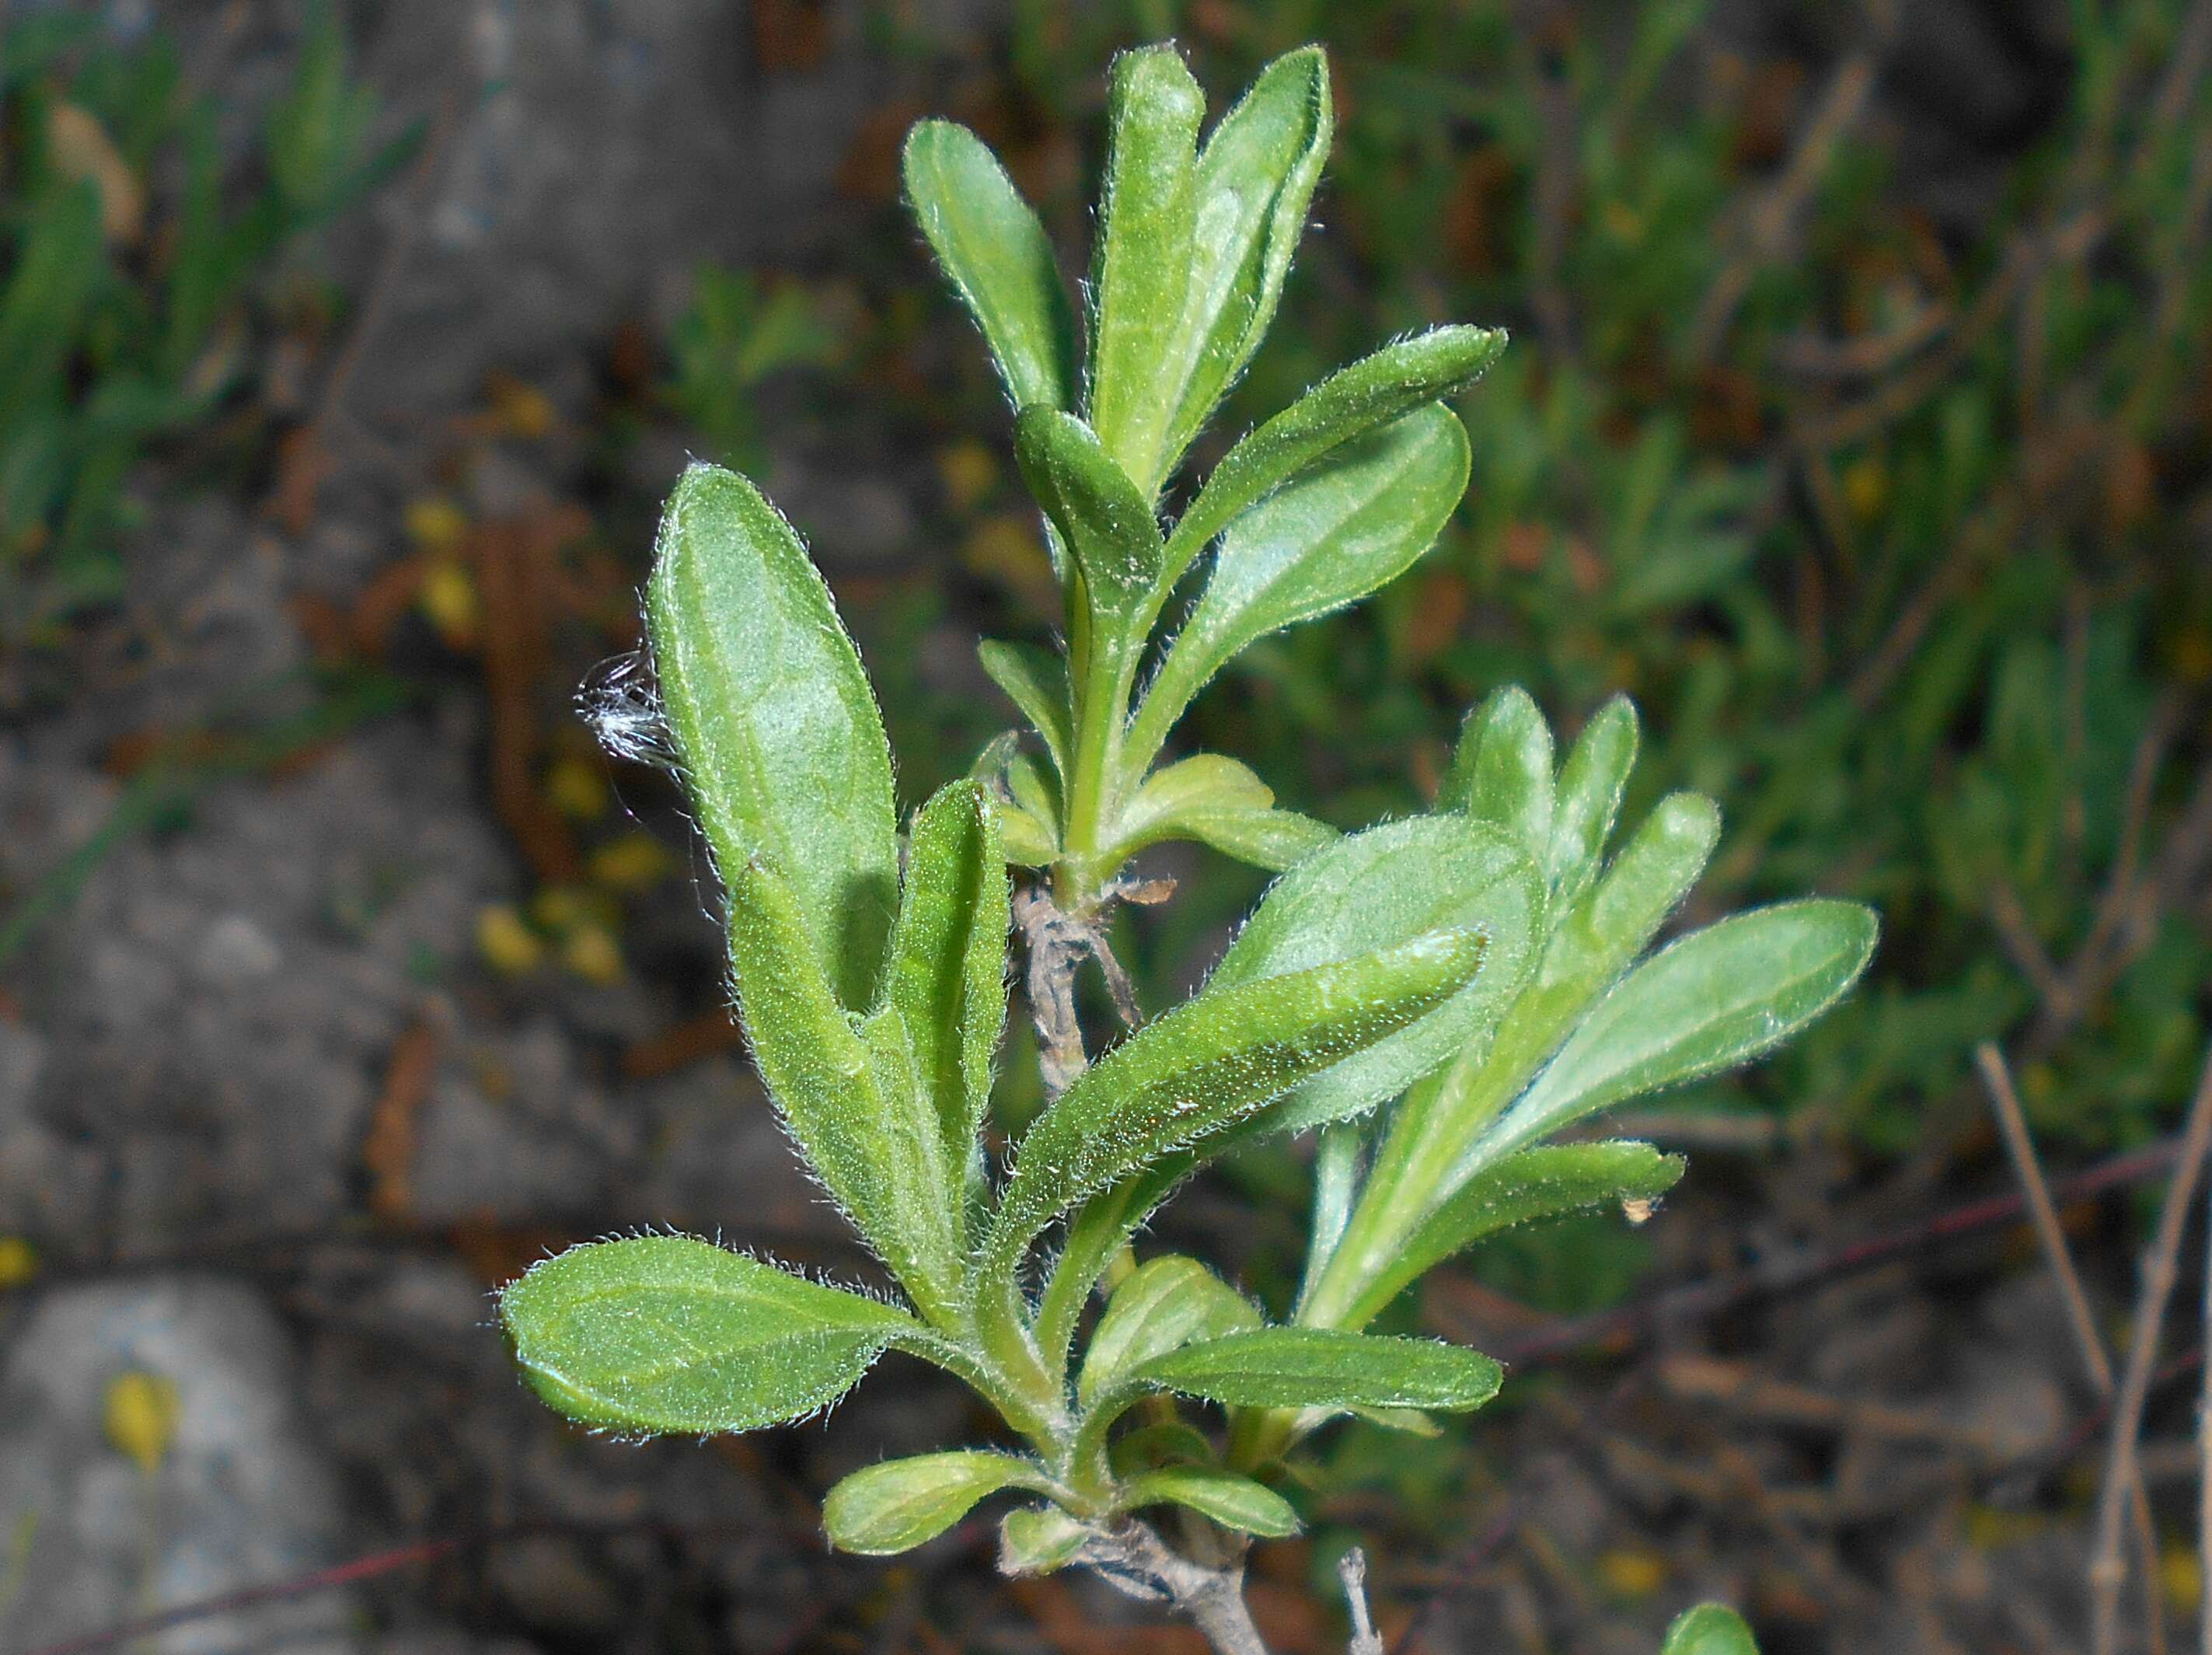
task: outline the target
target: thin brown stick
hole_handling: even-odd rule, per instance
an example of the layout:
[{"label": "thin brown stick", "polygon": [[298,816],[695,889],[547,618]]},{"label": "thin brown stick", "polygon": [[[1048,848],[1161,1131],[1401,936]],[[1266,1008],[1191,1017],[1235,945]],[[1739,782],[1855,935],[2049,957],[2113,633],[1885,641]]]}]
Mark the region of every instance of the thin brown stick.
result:
[{"label": "thin brown stick", "polygon": [[[2110,1359],[2081,1281],[2056,1208],[2051,1197],[2017,1093],[1999,1048],[1992,1042],[1983,1042],[1974,1054],[2010,1159],[2027,1200],[2028,1208],[2054,1279],[2057,1281],[2087,1377],[2100,1401],[2111,1400],[2116,1385]],[[2153,1650],[2162,1654],[2166,1646],[2163,1607],[2157,1576],[2158,1551],[2155,1528],[2140,1465],[2134,1467],[2128,1492],[2133,1541],[2145,1591],[2146,1616]]]},{"label": "thin brown stick", "polygon": [[2154,1241],[2144,1265],[2127,1361],[2117,1396],[2106,1468],[2099,1500],[2096,1542],[2089,1573],[2092,1603],[2092,1646],[2095,1655],[2113,1655],[2118,1635],[2120,1593],[2126,1571],[2121,1555],[2121,1530],[2130,1484],[2136,1473],[2136,1447],[2165,1315],[2176,1278],[2183,1232],[2208,1148],[2212,1148],[2212,1050],[2207,1060],[2189,1110],[2180,1155],[2160,1215]]},{"label": "thin brown stick", "polygon": [[2101,1400],[2112,1393],[2115,1377],[2050,1193],[2008,1070],[1996,1044],[1984,1041],[1974,1055],[2008,1154],[2026,1197],[2027,1210],[2064,1303],[2079,1354],[2094,1389]]}]

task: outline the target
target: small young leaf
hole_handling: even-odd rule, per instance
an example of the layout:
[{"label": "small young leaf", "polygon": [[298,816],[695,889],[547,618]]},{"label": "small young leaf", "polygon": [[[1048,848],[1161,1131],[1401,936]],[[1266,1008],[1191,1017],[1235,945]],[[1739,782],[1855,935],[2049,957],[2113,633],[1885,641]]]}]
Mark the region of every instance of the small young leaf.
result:
[{"label": "small young leaf", "polygon": [[1048,866],[1059,856],[1059,845],[1054,828],[1017,804],[1002,806],[1000,823],[1004,853],[1011,866],[1035,867]]},{"label": "small young leaf", "polygon": [[1605,839],[1610,834],[1638,745],[1638,725],[1634,708],[1626,697],[1615,696],[1589,721],[1561,766],[1547,870],[1556,902],[1563,908],[1573,902],[1597,873]]},{"label": "small young leaf", "polygon": [[748,1430],[799,1418],[833,1402],[859,1379],[883,1349],[916,1326],[905,1313],[860,1295],[811,1282],[763,1263],[689,1238],[651,1236],[580,1246],[537,1265],[501,1293],[500,1314],[526,1378],[546,1402],[580,1422],[624,1431],[699,1433]]},{"label": "small young leaf", "polygon": [[1494,828],[1456,815],[1411,818],[1346,837],[1300,862],[1270,891],[1214,972],[1213,986],[1230,989],[1360,955],[1447,926],[1478,930],[1489,943],[1481,971],[1459,995],[1423,1020],[1309,1080],[1254,1124],[1255,1129],[1291,1130],[1356,1115],[1396,1094],[1474,1040],[1513,1001],[1540,931],[1543,898],[1534,871],[1516,845]]},{"label": "small young leaf", "polygon": [[796,896],[780,875],[757,858],[738,867],[730,880],[729,940],[733,977],[748,1038],[763,1079],[805,1156],[861,1232],[922,1307],[935,1316],[956,1303],[965,1259],[955,1230],[957,1183],[945,1160],[945,1133],[934,1104],[915,1083],[911,1048],[894,1004],[884,1007],[860,1032],[840,1007],[808,949]]},{"label": "small young leaf", "polygon": [[1000,1573],[1014,1579],[1051,1573],[1073,1562],[1092,1535],[1082,1523],[1055,1506],[1020,1508],[1007,1513],[1000,1524]]},{"label": "small young leaf", "polygon": [[1459,991],[1480,966],[1485,944],[1471,933],[1443,931],[1356,959],[1201,995],[1144,1028],[1091,1068],[1030,1127],[1022,1141],[985,1245],[986,1265],[1000,1285],[1010,1282],[1030,1242],[1059,1214],[1248,1116],[1304,1079],[1407,1025]]},{"label": "small young leaf", "polygon": [[1193,1467],[1170,1467],[1139,1476],[1127,1488],[1124,1502],[1131,1510],[1154,1504],[1173,1503],[1192,1509],[1232,1530],[1265,1538],[1286,1538],[1299,1533],[1303,1526],[1296,1511],[1283,1496],[1253,1479],[1224,1470]]},{"label": "small young leaf", "polygon": [[1114,63],[1109,100],[1109,155],[1101,200],[1102,230],[1095,262],[1092,377],[1090,416],[1100,440],[1148,503],[1165,468],[1164,447],[1185,374],[1174,356],[1191,277],[1197,137],[1205,110],[1205,97],[1172,45],[1121,53]]},{"label": "small young leaf", "polygon": [[1454,325],[1397,342],[1336,373],[1240,441],[1214,470],[1168,540],[1162,587],[1172,587],[1198,553],[1243,512],[1336,447],[1427,404],[1449,396],[1478,378],[1504,349],[1505,335],[1498,331]]},{"label": "small young leaf", "polygon": [[1236,860],[1272,872],[1284,872],[1340,837],[1330,825],[1291,811],[1271,808],[1189,812],[1178,819],[1177,832]]},{"label": "small young leaf", "polygon": [[971,1200],[982,1191],[980,1138],[993,1080],[993,1061],[1004,1026],[1006,1005],[1006,968],[1011,909],[996,807],[981,786],[969,781],[947,785],[916,814],[910,835],[905,900],[892,939],[888,992],[910,1038],[915,1073],[936,1112],[942,1135],[942,1166]]},{"label": "small young leaf", "polygon": [[725,881],[757,854],[769,856],[792,885],[816,958],[848,1008],[872,1003],[896,890],[896,819],[890,754],[879,715],[858,655],[838,619],[828,590],[791,528],[745,478],[716,466],[692,465],[678,484],[662,520],[647,599],[647,615],[659,691],[693,806]]},{"label": "small young leaf", "polygon": [[1025,715],[1044,741],[1060,776],[1066,777],[1073,744],[1069,726],[1070,699],[1065,660],[1055,653],[1032,646],[987,639],[979,645],[978,656],[986,672]]},{"label": "small young leaf", "polygon": [[930,243],[940,266],[981,327],[1014,409],[1036,405],[1071,409],[1077,381],[1074,315],[1045,232],[988,147],[969,131],[948,121],[919,123],[908,134],[903,155],[903,178],[909,209]]},{"label": "small young leaf", "polygon": [[1133,763],[1147,763],[1192,697],[1228,660],[1261,636],[1346,605],[1394,580],[1429,549],[1465,491],[1470,463],[1467,436],[1455,414],[1433,404],[1346,446],[1242,514],[1225,531],[1202,597],[1177,636],[1149,691],[1129,746]]},{"label": "small young leaf", "polygon": [[1218,1460],[1212,1445],[1203,1433],[1182,1420],[1164,1420],[1126,1432],[1113,1441],[1109,1452],[1112,1468],[1117,1476],[1132,1476],[1172,1463],[1212,1465]]},{"label": "small young leaf", "polygon": [[1211,133],[1199,158],[1191,276],[1174,355],[1187,376],[1164,453],[1164,469],[1171,468],[1252,356],[1269,326],[1332,139],[1333,115],[1326,60],[1319,48],[1307,47],[1275,59]]},{"label": "small young leaf", "polygon": [[1041,1480],[1031,1465],[1008,1455],[983,1451],[949,1451],[890,1460],[847,1476],[828,1493],[823,1512],[830,1543],[844,1551],[869,1555],[889,1555],[904,1552],[938,1536],[962,1519],[981,1500],[1008,1487],[1039,1488]]},{"label": "small young leaf", "polygon": [[1660,1655],[1759,1655],[1756,1641],[1748,1626],[1734,1610],[1717,1604],[1708,1603],[1690,1609],[1676,1619],[1667,1632]]},{"label": "small young leaf", "polygon": [[1158,578],[1163,545],[1149,503],[1089,427],[1074,417],[1050,408],[1024,410],[1016,426],[1017,454],[1024,476],[1083,574],[1093,615],[1124,622],[1144,601]]},{"label": "small young leaf", "polygon": [[1662,1154],[1645,1143],[1616,1141],[1540,1147],[1514,1153],[1477,1174],[1420,1224],[1336,1324],[1355,1329],[1364,1327],[1409,1285],[1437,1264],[1492,1233],[1518,1224],[1617,1202],[1656,1200],[1677,1182],[1686,1167],[1681,1157]]},{"label": "small young leaf", "polygon": [[1411,1409],[1451,1412],[1477,1409],[1496,1396],[1503,1370],[1490,1358],[1461,1348],[1423,1339],[1374,1336],[1320,1328],[1280,1327],[1255,1329],[1188,1346],[1155,1359],[1133,1372],[1133,1380],[1234,1407]]},{"label": "small young leaf", "polygon": [[1467,721],[1437,799],[1437,809],[1460,811],[1477,819],[1492,822],[1515,836],[1540,867],[1550,854],[1554,804],[1553,743],[1549,726],[1530,696],[1517,685],[1495,691]]},{"label": "small young leaf", "polygon": [[1092,1336],[1078,1384],[1078,1402],[1086,1408],[1126,1370],[1195,1339],[1211,1338],[1260,1324],[1260,1311],[1197,1261],[1176,1255],[1152,1259],[1139,1268],[1115,1290]]},{"label": "small young leaf", "polygon": [[1856,980],[1871,957],[1878,926],[1871,910],[1852,903],[1815,899],[1778,904],[1726,919],[1677,941],[1635,970],[1593,1010],[1485,1141],[1492,1152],[1534,1141],[1632,1096],[1734,1067],[1773,1047],[1824,1011]]},{"label": "small young leaf", "polygon": [[1273,793],[1247,765],[1218,754],[1200,752],[1169,765],[1152,774],[1122,809],[1109,839],[1109,860],[1118,863],[1155,843],[1187,836],[1181,824],[1188,816],[1268,811],[1273,805]]}]

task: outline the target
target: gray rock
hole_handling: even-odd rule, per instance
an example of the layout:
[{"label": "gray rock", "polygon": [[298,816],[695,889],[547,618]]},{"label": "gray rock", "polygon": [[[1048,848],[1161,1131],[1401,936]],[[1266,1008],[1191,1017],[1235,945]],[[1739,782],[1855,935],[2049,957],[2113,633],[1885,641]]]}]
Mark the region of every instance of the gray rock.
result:
[{"label": "gray rock", "polygon": [[[19,1328],[0,1374],[0,1524],[27,1545],[12,1595],[0,1603],[0,1644],[18,1650],[329,1565],[340,1555],[341,1524],[333,1479],[296,1413],[295,1362],[284,1333],[263,1302],[247,1288],[216,1279],[177,1276],[67,1288],[47,1296]],[[245,1648],[282,1648],[289,1655],[349,1655],[356,1646],[347,1629],[357,1608],[348,1593],[333,1591],[186,1622],[134,1646],[169,1654]],[[110,1441],[104,1419],[111,1385],[124,1374],[145,1374],[175,1389],[174,1432],[150,1473]]]}]

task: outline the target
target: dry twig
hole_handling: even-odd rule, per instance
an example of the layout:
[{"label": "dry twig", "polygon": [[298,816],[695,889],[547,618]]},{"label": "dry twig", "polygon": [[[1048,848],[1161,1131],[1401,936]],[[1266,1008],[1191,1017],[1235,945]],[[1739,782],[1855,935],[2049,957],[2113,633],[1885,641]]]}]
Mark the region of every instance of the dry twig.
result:
[{"label": "dry twig", "polygon": [[[2108,1354],[2075,1265],[2056,1207],[2051,1201],[2021,1106],[2001,1052],[1994,1043],[1984,1042],[1977,1049],[1976,1058],[2011,1160],[2022,1187],[2034,1226],[2063,1298],[2086,1372],[2100,1402],[2112,1400],[2116,1385]],[[2146,1617],[2154,1652],[2162,1655],[2166,1643],[2157,1571],[2158,1552],[2154,1525],[2142,1471],[2132,1467],[2128,1492],[2133,1540],[2145,1590]]]},{"label": "dry twig", "polygon": [[2121,1557],[2121,1527],[2129,1489],[2136,1474],[2135,1451],[2166,1307],[2174,1285],[2184,1228],[2208,1149],[2212,1147],[2212,1050],[2207,1060],[2188,1114],[2180,1155],[2160,1213],[2154,1244],[2144,1265],[2127,1362],[2117,1395],[2106,1463],[2099,1500],[2096,1542],[2089,1573],[2092,1603],[2092,1646],[2095,1655],[2113,1655],[2118,1634],[2120,1591],[2127,1572]]}]

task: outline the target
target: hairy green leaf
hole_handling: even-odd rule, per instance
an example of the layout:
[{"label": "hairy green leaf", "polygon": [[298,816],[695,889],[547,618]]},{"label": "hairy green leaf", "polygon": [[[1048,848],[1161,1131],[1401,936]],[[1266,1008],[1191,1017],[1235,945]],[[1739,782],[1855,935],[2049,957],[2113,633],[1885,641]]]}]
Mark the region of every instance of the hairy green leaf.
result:
[{"label": "hairy green leaf", "polygon": [[1260,636],[1346,605],[1396,578],[1429,548],[1465,492],[1469,466],[1468,441],[1455,414],[1432,404],[1348,444],[1237,517],[1226,529],[1201,599],[1177,636],[1149,691],[1129,744],[1133,763],[1146,764],[1196,692],[1230,660]]},{"label": "hairy green leaf", "polygon": [[1253,1123],[1255,1129],[1291,1130],[1358,1114],[1397,1093],[1481,1035],[1513,1001],[1542,924],[1542,893],[1534,869],[1515,843],[1490,825],[1449,814],[1389,824],[1342,838],[1301,861],[1270,891],[1216,970],[1213,986],[1232,988],[1355,957],[1443,928],[1474,929],[1488,940],[1481,971],[1459,995],[1420,1021],[1313,1078]]},{"label": "hairy green leaf", "polygon": [[1178,818],[1177,833],[1244,863],[1273,872],[1285,871],[1340,837],[1335,828],[1309,817],[1281,808],[1193,811]]},{"label": "hairy green leaf", "polygon": [[1555,899],[1562,907],[1574,901],[1596,874],[1606,838],[1610,834],[1638,745],[1638,726],[1634,707],[1626,697],[1615,696],[1589,722],[1560,769],[1547,870]]},{"label": "hairy green leaf", "polygon": [[501,1293],[499,1311],[526,1378],[549,1404],[580,1422],[623,1431],[697,1433],[742,1431],[796,1419],[829,1404],[855,1384],[884,1348],[916,1326],[903,1312],[860,1295],[809,1281],[761,1262],[690,1238],[651,1236],[580,1246],[537,1265]]},{"label": "hairy green leaf", "polygon": [[1078,1402],[1086,1408],[1125,1371],[1184,1343],[1258,1325],[1261,1318],[1257,1309],[1195,1259],[1170,1255],[1143,1263],[1116,1288],[1092,1336],[1078,1384]]},{"label": "hairy green leaf", "polygon": [[1529,695],[1517,685],[1496,691],[1468,720],[1437,798],[1438,808],[1462,812],[1477,819],[1492,822],[1515,837],[1541,867],[1549,859],[1554,806],[1553,744],[1550,727]]},{"label": "hairy green leaf", "polygon": [[1000,1524],[1000,1573],[1012,1579],[1051,1573],[1073,1562],[1092,1535],[1082,1523],[1055,1506],[1020,1508],[1007,1513]]},{"label": "hairy green leaf", "polygon": [[734,981],[748,1037],[763,1079],[808,1161],[860,1231],[927,1312],[940,1317],[957,1304],[964,1254],[954,1231],[957,1183],[945,1160],[943,1123],[916,1082],[910,1045],[895,1003],[886,1005],[859,1031],[837,1001],[808,948],[799,904],[788,883],[757,857],[738,867],[730,882],[729,940]]},{"label": "hairy green leaf", "polygon": [[[1466,1159],[1471,1147],[1557,1048],[1586,1009],[1640,952],[1696,879],[1720,831],[1717,810],[1701,795],[1678,793],[1662,800],[1631,839],[1596,886],[1555,922],[1534,967],[1486,1046],[1478,1045],[1412,1090],[1394,1112],[1375,1166],[1374,1181],[1395,1193],[1408,1220],[1462,1182],[1482,1162]],[[1395,1234],[1369,1266],[1377,1266],[1396,1249]]]},{"label": "hairy green leaf", "polygon": [[844,1551],[869,1555],[891,1555],[915,1548],[946,1531],[988,1495],[1012,1487],[1042,1489],[1042,1481],[1034,1466],[1012,1456],[985,1451],[948,1451],[891,1460],[872,1466],[842,1478],[826,1495],[823,1516],[830,1543]]},{"label": "hairy green leaf", "polygon": [[690,800],[724,880],[757,855],[769,857],[791,884],[815,958],[846,1007],[872,1003],[895,901],[897,864],[890,758],[878,711],[860,663],[822,580],[791,528],[747,480],[720,467],[693,464],[680,480],[662,519],[645,606],[659,691]]},{"label": "hairy green leaf", "polygon": [[1005,1023],[1010,903],[996,807],[987,790],[974,782],[950,783],[918,812],[910,831],[906,891],[892,941],[888,993],[910,1040],[915,1074],[935,1116],[942,1139],[941,1163],[952,1190],[971,1202],[981,1195],[981,1135],[993,1082],[993,1062]]},{"label": "hairy green leaf", "polygon": [[1366,956],[1201,995],[1151,1024],[1092,1067],[1032,1125],[1023,1140],[986,1244],[985,1257],[1000,1283],[1010,1281],[1029,1243],[1059,1214],[1246,1117],[1305,1078],[1407,1025],[1455,994],[1472,977],[1483,958],[1484,940],[1470,933],[1445,931]]},{"label": "hairy green leaf", "polygon": [[1522,1098],[1499,1120],[1488,1140],[1492,1149],[1527,1143],[1628,1098],[1728,1068],[1772,1048],[1827,1008],[1858,977],[1873,952],[1878,926],[1871,910],[1853,903],[1814,899],[1778,904],[1730,917],[1677,941],[1630,973],[1586,1018]]},{"label": "hairy green leaf", "polygon": [[1138,1381],[1230,1406],[1267,1408],[1398,1409],[1464,1411],[1480,1407],[1495,1396],[1503,1372],[1492,1359],[1461,1348],[1423,1339],[1375,1336],[1319,1328],[1278,1327],[1256,1329],[1183,1347],[1146,1364],[1131,1376]]},{"label": "hairy green leaf", "polygon": [[1077,379],[1074,314],[1044,230],[988,147],[969,130],[950,122],[931,119],[912,128],[902,155],[907,202],[943,270],[984,333],[1012,405],[1073,408]]},{"label": "hairy green leaf", "polygon": [[1333,137],[1333,113],[1326,60],[1319,48],[1307,46],[1270,64],[1208,137],[1198,162],[1191,275],[1172,356],[1186,377],[1163,455],[1163,471],[1171,468],[1255,351],[1271,321]]},{"label": "hairy green leaf", "polygon": [[1109,153],[1100,206],[1102,226],[1094,267],[1093,345],[1090,417],[1101,441],[1148,503],[1166,467],[1165,447],[1184,375],[1175,357],[1192,273],[1198,132],[1205,111],[1205,97],[1172,45],[1123,52],[1114,63],[1109,100]]},{"label": "hairy green leaf", "polygon": [[1662,1155],[1647,1143],[1615,1141],[1539,1147],[1510,1155],[1474,1177],[1425,1220],[1335,1324],[1356,1329],[1364,1327],[1402,1291],[1436,1265],[1494,1232],[1525,1222],[1613,1202],[1656,1200],[1678,1181],[1686,1165],[1680,1156]]},{"label": "hairy green leaf", "polygon": [[1152,774],[1122,809],[1109,837],[1109,860],[1118,863],[1147,847],[1170,839],[1190,837],[1181,824],[1188,817],[1267,811],[1273,806],[1273,792],[1247,765],[1222,755],[1200,752],[1170,764]]},{"label": "hairy green leaf", "polygon": [[1504,348],[1506,336],[1500,331],[1453,325],[1395,343],[1332,375],[1240,441],[1212,473],[1168,541],[1162,587],[1171,587],[1197,555],[1239,514],[1332,450],[1427,404],[1449,396],[1479,377]]},{"label": "hairy green leaf", "polygon": [[1718,1604],[1708,1603],[1687,1610],[1668,1627],[1660,1655],[1759,1655],[1756,1642],[1747,1624],[1734,1610]]},{"label": "hairy green leaf", "polygon": [[1150,505],[1088,425],[1072,415],[1045,407],[1024,410],[1016,426],[1017,455],[1030,486],[1080,569],[1097,623],[1125,624],[1151,591],[1158,574],[1163,541]]},{"label": "hairy green leaf", "polygon": [[1303,1526],[1296,1511],[1282,1495],[1251,1478],[1224,1470],[1178,1465],[1141,1475],[1127,1486],[1124,1503],[1131,1509],[1169,1502],[1192,1509],[1231,1530],[1264,1538],[1286,1538],[1299,1533]]},{"label": "hairy green leaf", "polygon": [[1070,697],[1065,660],[1055,653],[1033,646],[987,639],[978,646],[978,656],[986,672],[1025,715],[1045,743],[1059,775],[1067,776],[1073,743],[1070,728]]}]

